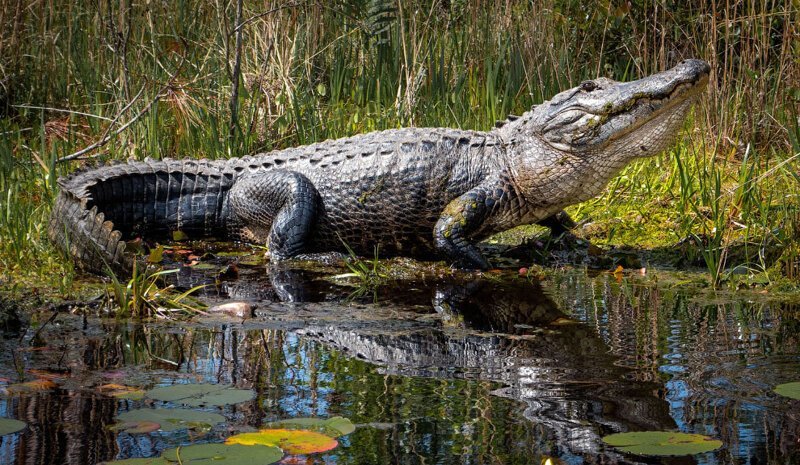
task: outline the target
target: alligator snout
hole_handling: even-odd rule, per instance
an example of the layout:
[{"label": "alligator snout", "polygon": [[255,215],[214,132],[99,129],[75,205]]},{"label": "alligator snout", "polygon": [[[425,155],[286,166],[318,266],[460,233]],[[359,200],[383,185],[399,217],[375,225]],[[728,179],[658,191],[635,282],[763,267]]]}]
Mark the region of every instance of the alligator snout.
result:
[{"label": "alligator snout", "polygon": [[711,68],[708,62],[698,59],[686,59],[679,63],[676,67],[687,72],[692,74],[700,78],[709,74]]}]

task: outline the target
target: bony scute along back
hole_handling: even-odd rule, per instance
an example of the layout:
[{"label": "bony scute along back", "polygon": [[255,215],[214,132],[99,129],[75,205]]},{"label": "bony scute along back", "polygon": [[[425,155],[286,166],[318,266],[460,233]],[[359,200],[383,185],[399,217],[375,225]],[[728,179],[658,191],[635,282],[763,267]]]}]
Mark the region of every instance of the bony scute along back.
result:
[{"label": "bony scute along back", "polygon": [[538,223],[557,228],[564,226],[562,208],[595,197],[624,166],[638,158],[653,156],[664,150],[678,133],[691,106],[708,81],[709,65],[702,60],[686,60],[669,70],[633,82],[618,82],[605,78],[586,81],[488,132],[441,128],[411,128],[388,130],[229,160],[147,160],[100,167],[59,179],[60,190],[51,215],[49,237],[85,269],[101,273],[109,269],[121,275],[129,274],[134,257],[126,251],[125,241],[139,235],[152,240],[179,229],[192,237],[208,236],[268,243],[272,260],[279,261],[305,254],[345,250],[345,242],[357,253],[371,255],[377,246],[383,255],[406,255],[424,259],[441,258],[461,267],[485,269],[490,265],[474,244],[490,235],[523,224]]}]

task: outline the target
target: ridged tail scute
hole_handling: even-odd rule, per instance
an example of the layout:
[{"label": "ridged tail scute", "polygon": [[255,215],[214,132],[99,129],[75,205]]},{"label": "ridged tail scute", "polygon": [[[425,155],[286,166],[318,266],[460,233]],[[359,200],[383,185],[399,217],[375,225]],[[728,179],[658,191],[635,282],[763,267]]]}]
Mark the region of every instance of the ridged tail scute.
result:
[{"label": "ridged tail scute", "polygon": [[119,230],[115,230],[113,222],[106,220],[103,212],[98,212],[97,207],[86,209],[83,202],[66,192],[61,191],[56,200],[51,215],[48,232],[51,240],[62,250],[69,254],[80,268],[99,273],[104,273],[109,269],[118,275],[125,276],[130,274],[133,263],[133,256],[124,254],[126,245]]},{"label": "ridged tail scute", "polygon": [[74,258],[79,267],[97,273],[105,273],[108,269],[121,276],[130,275],[135,257],[126,253],[126,241],[145,233],[150,240],[175,230],[182,230],[192,237],[224,234],[227,226],[227,194],[238,172],[223,161],[193,160],[148,160],[106,166],[58,179],[61,190],[54,204],[49,225],[49,236],[56,245]]}]

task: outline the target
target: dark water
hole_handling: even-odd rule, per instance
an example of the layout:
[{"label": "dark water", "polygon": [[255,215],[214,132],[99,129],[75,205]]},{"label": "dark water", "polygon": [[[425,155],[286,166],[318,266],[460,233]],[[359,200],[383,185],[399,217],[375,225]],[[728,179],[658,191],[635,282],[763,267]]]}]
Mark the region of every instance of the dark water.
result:
[{"label": "dark water", "polygon": [[[666,274],[618,281],[609,273],[593,277],[579,271],[563,273],[540,284],[522,279],[485,278],[462,282],[407,283],[349,299],[352,289],[342,289],[297,272],[278,273],[269,278],[259,272],[211,289],[210,297],[258,300],[257,317],[245,322],[217,319],[184,323],[157,321],[141,325],[61,313],[50,323],[4,334],[0,339],[0,387],[23,377],[56,376],[56,390],[0,397],[0,416],[27,421],[28,430],[0,438],[0,464],[89,464],[121,458],[154,456],[164,449],[190,443],[219,442],[241,430],[285,417],[344,415],[359,426],[338,448],[298,463],[373,464],[539,464],[551,457],[557,463],[618,463],[779,464],[800,462],[800,403],[770,393],[776,384],[800,379],[800,309],[764,298],[702,297],[681,288],[652,282]],[[257,391],[256,400],[219,409],[229,421],[205,434],[191,432],[131,434],[109,430],[117,413],[147,404],[102,396],[96,387],[108,383],[150,386],[177,382],[230,383]],[[599,438],[611,432],[666,429],[708,434],[724,441],[721,451],[684,458],[660,459],[631,456],[603,446]]]}]

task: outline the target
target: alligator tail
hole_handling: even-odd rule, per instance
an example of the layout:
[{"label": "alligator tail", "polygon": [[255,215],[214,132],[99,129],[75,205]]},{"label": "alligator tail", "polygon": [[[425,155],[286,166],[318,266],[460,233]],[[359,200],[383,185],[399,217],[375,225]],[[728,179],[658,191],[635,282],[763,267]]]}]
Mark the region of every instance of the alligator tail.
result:
[{"label": "alligator tail", "polygon": [[126,241],[145,233],[149,239],[167,235],[170,231],[181,230],[194,237],[224,234],[228,227],[227,194],[238,172],[223,161],[191,160],[147,160],[140,162],[133,162],[106,166],[59,179],[61,189],[52,210],[48,233],[52,241],[75,260],[80,267],[96,273],[104,273],[110,270],[121,276],[129,275],[135,258],[126,251]]},{"label": "alligator tail", "polygon": [[126,244],[122,239],[122,234],[119,230],[115,230],[113,222],[105,220],[104,213],[98,211],[96,206],[89,209],[85,209],[85,203],[66,192],[62,191],[58,194],[51,214],[48,232],[49,237],[56,245],[60,249],[75,259],[76,263],[82,268],[99,273],[105,273],[108,269],[121,276],[129,275],[132,268],[132,256],[124,254]]}]

